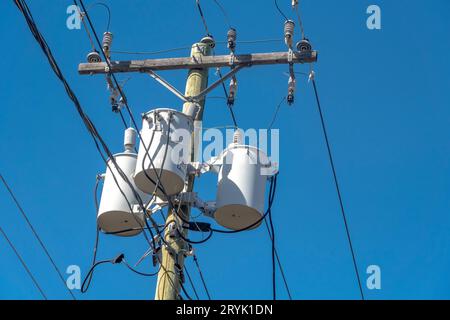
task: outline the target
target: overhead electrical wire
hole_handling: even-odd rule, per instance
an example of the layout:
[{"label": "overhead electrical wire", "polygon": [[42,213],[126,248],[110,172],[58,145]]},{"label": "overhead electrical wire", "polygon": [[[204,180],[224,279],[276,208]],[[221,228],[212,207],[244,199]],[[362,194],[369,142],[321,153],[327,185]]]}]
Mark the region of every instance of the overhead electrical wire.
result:
[{"label": "overhead electrical wire", "polygon": [[[154,55],[167,53],[179,51],[188,50],[192,48],[192,46],[184,46],[182,47],[176,47],[167,49],[163,49],[154,51],[140,51],[118,50],[112,50],[110,51],[111,53],[131,55]],[[267,39],[245,40],[238,40],[237,39],[236,44],[246,45],[247,44],[272,43],[277,42],[282,42],[285,40],[281,39],[277,39],[273,38],[274,39]],[[225,44],[228,42],[226,41],[217,41],[214,43],[219,44]]]},{"label": "overhead electrical wire", "polygon": [[47,297],[43,290],[36,279],[24,260],[21,256],[16,248],[7,235],[4,230],[0,227],[0,232],[3,236],[19,260],[23,267],[34,284],[36,288],[37,288],[44,300],[47,300]]},{"label": "overhead electrical wire", "polygon": [[[123,102],[129,115],[134,127],[137,129],[138,126],[132,112],[127,99],[123,90],[119,84],[116,77],[114,73],[110,72],[109,74],[112,78],[115,83],[118,90],[123,100]],[[83,0],[79,0],[82,8],[94,35],[97,43],[101,49],[101,51],[110,70],[112,69],[109,60],[106,56],[96,31],[90,18],[89,13],[84,5]],[[157,186],[170,202],[171,201],[164,189],[163,185],[160,181],[160,175],[156,174],[157,178],[157,182],[156,182],[146,174],[146,176],[153,184]],[[132,190],[135,196],[138,200],[143,210],[146,208],[142,205],[142,201],[139,195],[131,184],[125,176],[125,180]],[[140,141],[143,141],[141,134],[139,130],[137,130],[138,137],[139,137]],[[150,156],[150,163],[154,170],[156,170],[155,166]],[[149,218],[154,225],[156,225],[150,215]],[[161,237],[163,242],[165,242],[164,237],[158,232]],[[148,152],[148,148],[143,144],[145,151]],[[78,5],[78,1],[74,0],[75,5]]]},{"label": "overhead electrical wire", "polygon": [[[272,264],[272,282],[273,296],[273,300],[276,300],[276,272],[275,245],[275,231],[273,221],[272,213],[271,206],[272,208],[272,203],[270,203],[269,206],[269,213],[268,215],[271,233],[271,238],[270,236],[271,241]],[[273,199],[269,199],[269,201],[273,201]]]},{"label": "overhead electrical wire", "polygon": [[107,19],[106,31],[108,31],[110,30],[111,18],[111,12],[110,8],[106,3],[102,2],[96,2],[92,4],[91,4],[89,8],[90,9],[91,9],[96,6],[101,6],[105,8],[106,9],[108,18]]},{"label": "overhead electrical wire", "polygon": [[227,12],[224,7],[219,1],[220,0],[213,0],[222,13],[227,24],[229,28],[232,28],[232,26]]},{"label": "overhead electrical wire", "polygon": [[[292,301],[292,296],[290,291],[288,283],[281,260],[279,256],[278,252],[275,247],[275,249],[274,251],[278,266],[279,267],[281,276],[282,276],[284,285],[290,301],[291,299]],[[266,219],[265,218],[264,222],[269,235],[270,240],[273,241],[271,232],[268,224]]]},{"label": "overhead electrical wire", "polygon": [[40,245],[56,272],[58,276],[65,288],[73,299],[76,300],[76,298],[72,291],[67,287],[66,282],[59,268],[50,254],[46,246],[34,227],[21,205],[16,197],[14,193],[1,173],[0,174],[0,179],[4,185],[20,212],[25,221],[31,230],[34,236]]},{"label": "overhead electrical wire", "polygon": [[326,144],[328,156],[330,164],[332,170],[333,178],[336,189],[343,221],[344,223],[346,234],[352,257],[353,264],[356,276],[361,298],[362,300],[366,300],[364,294],[361,281],[357,264],[356,257],[351,238],[348,224],[345,210],[336,172],[336,171],[330,144],[323,114],[319,96],[317,88],[316,81],[312,75],[311,80],[313,85],[314,93],[317,105],[318,112],[320,117],[321,125],[324,137]]},{"label": "overhead electrical wire", "polygon": [[[83,2],[83,0],[79,0],[81,6],[98,45],[101,49],[101,51],[110,71],[111,67],[109,60],[106,55],[102,47],[98,36],[88,12]],[[117,80],[115,74],[110,72],[109,74],[112,78],[122,98],[124,104],[132,122],[133,126],[137,129],[138,127],[137,123],[134,117],[125,94],[122,89]],[[133,192],[134,195],[137,199],[142,210],[145,210],[142,200],[137,192],[131,183],[130,183],[128,178],[124,175],[124,179]],[[156,223],[150,215],[148,217],[154,226],[157,232],[160,236],[163,242],[165,242],[164,237],[159,230]],[[160,177],[157,175],[158,184],[154,181],[149,177],[148,177],[152,183],[158,186],[158,188],[162,190],[164,194],[166,194],[160,181]],[[154,237],[147,223],[147,219],[145,222],[149,230],[152,235],[152,240],[154,245]],[[141,134],[139,130],[137,130],[138,138],[139,136],[140,141],[143,141]],[[152,159],[150,158],[151,165],[155,168]],[[74,0],[75,5],[78,5],[78,1]],[[148,151],[145,145],[144,148]],[[120,174],[121,170],[118,170]]]},{"label": "overhead electrical wire", "polygon": [[[116,165],[111,153],[110,152],[103,140],[99,135],[92,123],[83,112],[80,112],[80,107],[79,103],[74,103],[82,116],[83,120],[88,128],[101,155],[102,153],[99,147],[100,147],[98,143],[100,143],[105,152],[106,152],[112,161],[114,165]],[[38,32],[37,37],[35,32],[33,32],[36,38],[49,59],[49,61],[54,68],[55,72],[58,76],[63,82],[71,98],[74,102],[78,102],[76,98],[73,93],[68,85],[62,77],[62,73],[61,75],[58,66],[57,68],[56,62],[52,56],[47,54],[50,52],[46,44],[44,39],[44,42],[42,37]],[[126,107],[132,121],[135,127],[138,127],[135,121],[131,111],[128,105],[127,100],[123,92],[118,84],[116,79],[113,73],[111,74],[123,98]],[[91,21],[82,1],[80,1],[84,11],[90,24],[95,36],[98,43],[99,43],[99,40],[94,29]],[[119,175],[128,183],[129,183],[128,179],[124,175],[118,167]],[[33,27],[34,21],[31,16],[32,24],[27,20],[31,30],[35,31]],[[18,6],[24,14],[23,6],[18,5]],[[20,1],[16,0],[16,4],[20,3],[24,4],[24,1]],[[157,226],[153,221],[155,229],[159,231]],[[147,225],[147,229],[151,232],[151,228]],[[155,183],[155,185],[159,186],[159,183]],[[102,155],[102,157],[106,162],[106,160]],[[27,11],[30,10],[26,7]],[[201,13],[201,8],[199,8],[199,9]],[[107,64],[108,62],[106,58]],[[219,230],[216,232],[220,232]],[[135,190],[132,191],[136,192]],[[154,239],[154,237],[151,238]],[[117,180],[116,183],[117,185]],[[199,2],[198,3],[199,6]]]},{"label": "overhead electrical wire", "polygon": [[302,39],[305,39],[305,34],[303,25],[303,21],[302,21],[299,9],[299,7],[298,2],[293,8],[296,14],[299,25],[300,30],[302,37]]},{"label": "overhead electrical wire", "polygon": [[[90,119],[84,111],[79,101],[61,71],[47,43],[37,27],[30,10],[24,0],[15,0],[15,3],[23,15],[32,34],[40,46],[55,74],[62,83],[63,84],[67,94],[72,101],[85,125],[93,140],[95,146],[106,165],[110,169],[108,161],[102,151],[103,150],[117,170],[120,176],[126,183],[133,193],[142,208],[143,206],[142,200],[132,184],[126,175],[117,163],[113,155],[103,139]],[[119,190],[128,204],[131,212],[133,211],[132,207],[130,203],[120,187],[114,174],[113,175],[114,180]],[[151,235],[153,244],[154,246],[154,236],[152,231],[149,227],[147,221],[145,220],[147,228]],[[147,241],[150,242],[145,232],[143,234]],[[155,226],[157,224],[152,221]]]},{"label": "overhead electrical wire", "polygon": [[191,277],[189,273],[187,267],[186,269],[186,265],[185,264],[184,269],[192,288],[197,299],[198,300],[200,300],[199,296],[193,282]]},{"label": "overhead electrical wire", "polygon": [[201,18],[203,25],[205,29],[206,35],[210,35],[210,34],[206,20],[205,16],[204,15],[203,11],[201,7],[200,0],[195,0],[196,2],[197,8]]},{"label": "overhead electrical wire", "polygon": [[280,8],[278,4],[278,1],[276,0],[274,0],[274,4],[275,4],[277,10],[280,14],[285,20],[289,20],[288,18]]},{"label": "overhead electrical wire", "polygon": [[204,288],[209,300],[211,300],[211,296],[207,287],[206,282],[204,278],[203,273],[201,269],[199,264],[198,259],[195,253],[194,253],[193,257],[195,265],[196,265],[201,280]]},{"label": "overhead electrical wire", "polygon": [[277,118],[277,116],[281,106],[282,106],[283,102],[285,102],[287,98],[285,97],[283,97],[281,101],[279,103],[275,109],[272,119],[268,127],[268,130],[271,130]]}]

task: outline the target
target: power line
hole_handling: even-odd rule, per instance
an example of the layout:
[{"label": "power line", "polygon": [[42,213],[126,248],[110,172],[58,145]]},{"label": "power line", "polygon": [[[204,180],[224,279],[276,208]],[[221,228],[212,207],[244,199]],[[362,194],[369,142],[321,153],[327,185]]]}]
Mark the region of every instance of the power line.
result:
[{"label": "power line", "polygon": [[[138,126],[131,110],[124,92],[121,86],[120,86],[114,73],[109,73],[113,80],[121,96],[128,113],[133,124],[136,129],[138,128]],[[98,45],[101,49],[101,51],[106,62],[111,70],[111,66],[109,60],[106,55],[101,45],[99,38],[91,20],[88,12],[82,0],[80,0],[81,7],[82,7],[95,38]],[[145,210],[145,207],[140,196],[131,183],[128,178],[123,172],[120,168],[117,168],[119,173],[124,180],[128,184],[143,210]],[[149,180],[165,193],[164,188],[160,182],[160,177],[161,176],[157,175],[157,183],[153,181],[150,177],[146,175]],[[157,232],[161,237],[163,242],[165,242],[164,238],[161,233],[156,223],[150,215],[149,220],[151,221],[155,228]],[[146,220],[145,221],[146,225],[152,237],[152,243],[155,248],[154,236]],[[136,131],[138,135],[140,140],[143,141],[142,137],[139,130]],[[115,166],[118,167],[116,164],[114,159],[111,159]],[[152,166],[154,167],[153,161],[150,158]],[[78,5],[77,1],[74,0],[75,5]],[[131,213],[133,208],[130,208]],[[147,152],[149,150],[146,148]],[[110,159],[112,156],[110,154]]]},{"label": "power line", "polygon": [[201,19],[205,29],[206,35],[210,35],[210,34],[206,21],[204,14],[201,7],[200,0],[195,0],[197,5],[198,12],[199,12]]},{"label": "power line", "polygon": [[279,111],[282,104],[286,101],[286,97],[283,97],[282,99],[277,106],[275,110],[271,121],[268,127],[268,130],[271,130],[275,122]]},{"label": "power line", "polygon": [[302,39],[305,39],[305,34],[303,24],[299,10],[299,6],[298,3],[296,3],[293,8],[296,14],[299,24],[300,31],[302,36]]},{"label": "power line", "polygon": [[[278,251],[277,251],[275,247],[275,255],[279,269],[280,269],[280,273],[283,279],[283,282],[290,300],[292,300],[292,296],[290,291],[288,283],[281,260],[279,257]],[[271,242],[272,240],[272,235],[270,231],[269,226],[266,219],[264,219],[264,222],[269,235]]]},{"label": "power line", "polygon": [[[48,61],[54,73],[62,83],[68,96],[73,103],[85,126],[92,138],[95,146],[106,166],[110,168],[108,161],[101,149],[105,152],[107,156],[116,168],[121,178],[127,183],[128,187],[132,190],[133,194],[139,202],[140,206],[143,208],[142,200],[132,184],[126,175],[117,163],[113,155],[104,140],[99,133],[93,123],[84,111],[78,99],[63,75],[46,41],[40,32],[34,20],[30,10],[24,0],[15,0],[15,3],[20,11],[23,15],[28,26],[33,36],[40,46]],[[118,188],[128,204],[131,212],[133,208],[118,183],[114,173],[113,175],[114,180]],[[149,227],[147,220],[145,220],[146,226],[152,237],[152,242],[154,245],[154,236],[152,231]],[[147,241],[150,242],[145,231],[143,234]],[[149,218],[155,226],[156,224],[150,216]],[[158,228],[154,228],[158,231]]]},{"label": "power line", "polygon": [[317,88],[313,72],[311,78],[312,82],[315,96],[316,100],[322,128],[326,144],[329,160],[331,167],[340,207],[348,241],[351,252],[353,263],[361,297],[362,300],[365,300],[360,277],[356,260],[356,258],[350,234],[343,202],[335,168],[333,157],[329,141],[326,127]]},{"label": "power line", "polygon": [[211,297],[204,278],[203,273],[200,267],[197,256],[194,254],[193,258],[200,276],[202,283],[209,300],[211,300]]},{"label": "power line", "polygon": [[42,289],[25,262],[7,235],[1,227],[0,226],[0,231],[8,243],[11,248],[12,249],[24,268],[36,287],[44,299],[45,300],[47,300],[47,297]]},{"label": "power line", "polygon": [[[141,51],[119,50],[110,50],[111,53],[131,55],[154,55],[167,53],[179,51],[188,50],[192,48],[192,46],[184,46],[180,47],[177,47],[152,51]],[[236,40],[236,44],[244,45],[253,44],[268,43],[272,43],[283,42],[283,39],[271,38],[266,39],[244,40]],[[228,41],[215,41],[216,44],[226,44]]]},{"label": "power line", "polygon": [[[123,99],[123,101],[129,114],[130,118],[134,125],[137,129],[137,124],[135,120],[130,107],[129,107],[127,99],[122,89],[119,85],[114,73],[110,73],[110,74],[114,81]],[[100,47],[106,62],[110,68],[110,64],[102,47],[99,39],[92,22],[82,0],[80,0],[81,7],[82,7],[97,42]],[[159,176],[157,173],[157,182],[155,182],[146,174],[147,178],[155,185],[155,190],[160,189],[165,195],[164,187],[160,180],[161,172]],[[156,224],[154,223],[156,229],[158,234],[159,234],[162,241],[165,242],[164,236],[160,232]],[[143,140],[138,129],[137,133],[141,141]],[[150,158],[151,163],[154,168],[154,165],[152,159]],[[154,241],[153,233],[152,235],[152,241]],[[161,268],[163,263],[160,260]],[[150,152],[148,151],[149,146],[146,150],[146,152]],[[175,211],[179,217],[178,211]],[[152,233],[150,229],[147,224],[148,229]],[[76,0],[74,0],[75,4],[77,5]],[[143,173],[146,173],[145,169]],[[181,285],[183,289],[185,288]],[[151,217],[148,218],[152,219]]]},{"label": "power line", "polygon": [[221,3],[217,0],[213,0],[222,13],[227,24],[228,24],[229,28],[232,28],[229,17],[227,12]]},{"label": "power line", "polygon": [[22,216],[25,220],[35,237],[38,241],[43,250],[53,266],[59,277],[64,286],[67,290],[73,299],[77,300],[71,290],[67,287],[66,282],[60,270],[53,259],[44,243],[41,239],[27,215],[18,201],[12,190],[1,173],[0,174],[0,179],[4,185],[20,212]]},{"label": "power line", "polygon": [[197,299],[197,300],[201,300],[200,299],[198,295],[197,291],[195,287],[191,277],[185,265],[184,268],[184,269],[189,281],[192,288]]},{"label": "power line", "polygon": [[274,0],[274,3],[278,12],[279,12],[282,17],[284,17],[285,20],[289,20],[288,18],[283,12],[280,8],[278,4],[278,1],[276,0]]}]

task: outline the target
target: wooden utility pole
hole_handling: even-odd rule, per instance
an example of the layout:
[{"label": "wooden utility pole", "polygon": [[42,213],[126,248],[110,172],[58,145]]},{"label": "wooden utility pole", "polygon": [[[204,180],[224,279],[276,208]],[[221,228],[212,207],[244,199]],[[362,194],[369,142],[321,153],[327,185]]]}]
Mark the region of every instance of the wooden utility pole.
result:
[{"label": "wooden utility pole", "polygon": [[[206,37],[192,46],[190,57],[120,61],[115,61],[92,63],[79,63],[78,72],[83,75],[122,73],[146,73],[183,101],[183,112],[194,119],[194,129],[192,141],[192,162],[198,161],[197,156],[201,134],[201,126],[205,101],[206,96],[226,80],[235,77],[236,73],[244,68],[278,64],[289,65],[290,76],[288,84],[288,96],[293,94],[295,87],[295,78],[293,64],[315,63],[319,54],[311,48],[309,44],[297,46],[298,50],[293,50],[291,41],[286,43],[289,47],[287,52],[277,52],[242,54],[235,55],[234,51],[228,55],[212,56],[211,52],[214,45],[212,38]],[[161,249],[161,268],[158,274],[157,286],[155,296],[155,300],[172,300],[179,299],[181,286],[184,280],[184,261],[189,245],[180,237],[176,228],[187,238],[187,230],[182,227],[184,221],[189,221],[191,208],[188,202],[181,202],[180,210],[176,213],[172,207],[168,214],[164,236],[165,241],[169,246],[164,245]],[[185,93],[182,93],[156,73],[156,71],[177,70],[189,70]],[[223,68],[230,68],[230,71],[208,86],[208,68]],[[193,192],[194,176],[189,175],[187,179],[183,192],[188,193]],[[287,38],[291,40],[291,35]]]},{"label": "wooden utility pole", "polygon": [[[185,280],[179,277],[184,273],[184,263],[185,253],[188,248],[187,243],[173,232],[171,228],[167,228],[164,235],[167,243],[170,244],[170,248],[163,246],[162,249],[161,268],[158,274],[157,284],[155,296],[155,300],[174,300],[179,298],[181,282]],[[208,68],[202,68],[200,69],[190,69],[188,75],[185,92],[185,97],[195,97],[207,87],[208,79]],[[210,55],[213,43],[211,38],[205,37],[200,42],[193,45],[191,51],[192,60],[202,60],[202,57]],[[197,103],[185,102],[183,106],[183,113],[194,117],[196,124],[201,123],[203,116],[203,111],[205,100],[203,99]],[[166,224],[171,224],[178,227],[183,225],[182,219],[172,209],[168,214]],[[190,206],[182,204],[178,214],[183,215],[183,219],[188,221],[190,216]],[[194,180],[194,176],[189,176],[188,180],[185,184],[184,192],[190,192],[193,190]],[[200,137],[192,136],[192,161],[195,160],[197,149],[195,145]],[[187,236],[187,229],[179,228],[180,232]],[[198,130],[194,130],[193,135],[198,134]]]}]

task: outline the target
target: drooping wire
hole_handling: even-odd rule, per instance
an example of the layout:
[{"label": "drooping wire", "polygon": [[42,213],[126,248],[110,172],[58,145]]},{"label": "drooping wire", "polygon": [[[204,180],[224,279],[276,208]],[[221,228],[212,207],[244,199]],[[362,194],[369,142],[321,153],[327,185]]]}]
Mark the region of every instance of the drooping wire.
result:
[{"label": "drooping wire", "polygon": [[273,300],[276,300],[276,276],[275,249],[275,245],[276,239],[274,226],[273,221],[272,212],[271,208],[273,199],[268,200],[272,202],[269,205],[269,213],[268,215],[271,233],[271,246],[272,266],[272,282],[273,296]]},{"label": "drooping wire", "polygon": [[198,300],[200,300],[199,296],[193,282],[191,277],[185,265],[184,268],[184,269],[189,281],[192,288],[197,299]]},{"label": "drooping wire", "polygon": [[[227,104],[227,106],[231,116],[233,122],[234,128],[238,128],[238,126],[235,114],[233,108],[233,106],[229,104]],[[228,100],[228,94],[227,90],[223,81],[221,83],[226,99]],[[222,74],[219,67],[218,69],[217,67],[217,72],[220,79],[223,79]]]},{"label": "drooping wire", "polygon": [[157,275],[161,267],[161,264],[160,266],[157,271],[156,271],[152,273],[145,273],[138,270],[134,268],[124,259],[123,259],[122,263],[131,271],[139,275],[147,277],[153,277]]},{"label": "drooping wire", "polygon": [[20,212],[25,221],[31,230],[34,236],[40,245],[56,272],[58,276],[65,288],[73,299],[76,300],[76,298],[70,289],[67,287],[66,282],[59,268],[50,254],[46,246],[37,232],[24,210],[15,195],[5,179],[0,172],[0,179],[4,185]]},{"label": "drooping wire", "polygon": [[[61,81],[69,97],[72,101],[92,138],[96,148],[105,163],[110,170],[111,171],[109,164],[101,149],[106,153],[110,161],[112,162],[120,176],[126,183],[133,193],[133,195],[138,201],[141,208],[145,208],[141,198],[122,169],[117,164],[113,155],[92,122],[84,111],[79,101],[70,87],[60,69],[48,45],[36,25],[32,15],[25,1],[26,0],[15,0],[15,3],[23,15],[31,32],[40,46],[55,74]],[[150,233],[152,238],[151,243],[144,231],[143,234],[148,243],[154,248],[156,247],[154,235],[145,218],[146,228]],[[131,213],[133,209],[130,203],[120,187],[114,174],[113,175],[114,181],[128,205]],[[165,240],[155,221],[149,215],[149,219],[163,242],[165,242]],[[130,109],[126,101],[126,97],[122,95],[129,114],[136,128],[136,123],[133,117]],[[87,13],[88,20],[92,28],[92,23]],[[113,73],[112,76],[117,85],[117,78],[116,80]],[[94,30],[93,30],[97,40],[98,42],[98,38]],[[86,10],[82,2],[83,10]],[[142,139],[138,130],[139,138]],[[78,5],[76,0],[74,5]],[[119,90],[121,91],[120,85]]]},{"label": "drooping wire", "polygon": [[40,293],[44,300],[47,300],[47,297],[43,290],[36,279],[32,273],[24,260],[21,256],[16,248],[7,235],[4,230],[0,227],[0,232],[8,243],[11,248],[14,252],[17,257],[25,270]]},{"label": "drooping wire", "polygon": [[280,14],[285,20],[289,20],[288,18],[283,12],[280,8],[278,4],[278,1],[276,0],[274,0],[274,4],[275,4],[277,10]]},{"label": "drooping wire", "polygon": [[203,273],[201,269],[199,264],[198,259],[195,253],[194,252],[193,258],[197,268],[201,280],[204,288],[209,300],[211,300],[211,297],[204,278]]},{"label": "drooping wire", "polygon": [[[132,122],[133,126],[137,129],[138,127],[137,123],[134,117],[124,92],[121,86],[120,86],[114,73],[110,72],[109,74],[112,78],[122,98],[124,104]],[[111,70],[111,65],[101,45],[101,43],[88,12],[83,2],[83,0],[79,0],[95,38],[98,45],[101,49],[101,51],[110,70]],[[124,181],[125,180],[133,192],[134,195],[137,199],[142,209],[145,210],[145,207],[139,195],[131,184],[125,175]],[[164,237],[158,228],[156,223],[150,215],[149,217],[150,221],[154,226],[158,234],[161,238],[164,243],[165,241]],[[152,183],[158,186],[159,190],[160,188],[164,194],[167,195],[164,190],[163,186],[160,182],[160,176],[157,175],[158,184],[151,179]],[[147,223],[147,220],[144,220],[147,226],[152,235],[153,245],[155,245],[153,235]],[[143,141],[141,134],[139,130],[137,130],[138,138],[139,136],[140,141]],[[150,158],[152,167],[155,169],[152,159]],[[73,0],[75,4],[78,5],[77,0]]]},{"label": "drooping wire", "polygon": [[[115,75],[115,74],[110,71],[108,74],[111,76],[123,100],[125,106],[129,115],[133,125],[136,129],[140,141],[143,141],[141,134],[139,130],[137,130],[138,126],[130,107],[128,101],[122,88],[119,84]],[[89,13],[86,9],[85,4],[84,6],[83,0],[79,0],[87,19],[95,38],[98,45],[101,49],[101,51],[110,70],[112,70],[111,65],[101,45],[101,43],[96,31],[90,18]],[[158,186],[158,190],[159,188],[167,198],[169,198],[165,192],[164,187],[160,181],[160,176],[157,174],[158,183],[154,181],[150,177],[146,176],[153,184]],[[155,171],[156,169],[151,158],[150,159],[151,165]],[[144,149],[148,152],[148,150],[145,145],[143,145]],[[139,195],[133,191],[137,196],[138,200],[140,199]],[[75,4],[78,5],[77,0],[73,0]],[[155,225],[154,221],[151,222]],[[149,217],[151,220],[153,219]],[[134,190],[134,188],[131,189]]]},{"label": "drooping wire", "polygon": [[284,102],[286,101],[286,97],[283,97],[282,99],[277,106],[275,110],[271,121],[268,127],[268,130],[271,130],[277,118],[278,113],[283,103]]},{"label": "drooping wire", "polygon": [[224,7],[219,1],[220,0],[213,0],[215,3],[219,8],[223,15],[227,25],[228,25],[229,28],[232,28],[232,26],[227,12]]},{"label": "drooping wire", "polygon": [[96,6],[101,6],[105,8],[106,9],[108,18],[107,21],[106,31],[108,31],[110,30],[111,18],[111,11],[109,7],[106,3],[102,2],[96,2],[92,4],[91,4],[89,8],[89,10]]},{"label": "drooping wire", "polygon": [[346,232],[346,234],[352,257],[353,264],[361,297],[362,300],[365,300],[364,294],[360,277],[357,264],[355,252],[353,247],[348,224],[345,210],[336,172],[336,171],[330,144],[328,136],[325,122],[320,101],[316,83],[314,77],[311,77],[312,82],[318,111],[320,117],[321,125],[326,144],[328,155],[329,160],[333,175],[334,183],[336,188],[337,194],[339,200],[340,208]]},{"label": "drooping wire", "polygon": [[299,10],[299,6],[297,3],[293,8],[296,13],[297,18],[299,25],[300,30],[302,37],[302,39],[305,39],[305,34],[303,24]]},{"label": "drooping wire", "polygon": [[206,21],[203,11],[201,7],[200,0],[195,0],[196,2],[197,8],[201,18],[203,24],[205,29],[206,35],[210,35],[210,34]]},{"label": "drooping wire", "polygon": [[[286,289],[287,295],[288,293],[289,300],[292,300],[292,296],[290,291],[288,283],[281,260],[279,256],[278,252],[275,247],[275,255],[279,269],[280,269],[280,273],[283,279],[283,282]],[[266,219],[265,218],[264,222],[269,235],[270,240],[273,241],[269,226]]]},{"label": "drooping wire", "polygon": [[[141,207],[143,207],[142,200],[127,176],[117,163],[113,155],[104,140],[99,133],[93,123],[84,111],[78,99],[69,85],[59,67],[47,43],[38,28],[29,9],[25,0],[15,0],[15,3],[20,11],[23,15],[28,26],[33,36],[40,46],[48,61],[54,73],[62,83],[68,96],[72,101],[86,128],[92,137],[94,144],[102,159],[111,171],[107,157],[116,168],[120,176],[126,183],[131,190],[138,201]],[[114,181],[129,207],[131,213],[133,209],[125,194],[118,183],[114,173],[113,175]],[[154,244],[154,238],[152,230],[150,229],[146,220],[145,219],[146,226],[152,237],[153,246]],[[145,232],[143,234],[147,242],[151,243]],[[156,225],[154,221],[151,222]],[[102,153],[105,152],[106,156]]]},{"label": "drooping wire", "polygon": [[[111,53],[131,55],[154,55],[167,53],[186,50],[191,48],[193,46],[184,46],[182,47],[178,47],[160,50],[152,51],[139,51],[117,50],[112,50],[110,51]],[[238,44],[244,45],[248,44],[271,43],[277,42],[281,42],[285,41],[282,39],[257,39],[255,40],[239,40],[235,42]],[[216,44],[225,44],[228,42],[226,41],[216,41]]]}]

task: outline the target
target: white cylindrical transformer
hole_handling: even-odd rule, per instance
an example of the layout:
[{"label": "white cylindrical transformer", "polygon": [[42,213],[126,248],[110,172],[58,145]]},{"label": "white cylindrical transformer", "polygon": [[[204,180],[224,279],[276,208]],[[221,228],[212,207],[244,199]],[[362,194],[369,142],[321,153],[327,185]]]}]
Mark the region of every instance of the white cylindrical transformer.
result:
[{"label": "white cylindrical transformer", "polygon": [[171,196],[181,192],[183,189],[187,173],[187,166],[191,159],[191,141],[193,129],[193,123],[192,118],[180,112],[170,109],[155,109],[145,114],[143,118],[143,124],[141,134],[142,140],[140,143],[134,178],[137,187],[146,193],[151,194],[155,192],[158,197],[165,198],[163,191],[154,184],[158,182],[158,175],[160,178],[160,187],[163,187],[166,195]]},{"label": "white cylindrical transformer", "polygon": [[[233,230],[245,229],[260,220],[264,213],[266,181],[268,177],[266,168],[270,166],[270,162],[267,156],[260,150],[254,147],[233,143],[222,154],[222,164],[219,171],[218,180],[218,185],[216,199],[216,210],[214,214],[214,218],[220,225]],[[252,229],[259,226],[260,222],[250,228]]]},{"label": "white cylindrical transformer", "polygon": [[[110,158],[106,173],[104,177],[104,182],[97,219],[97,222],[102,231],[120,236],[132,236],[140,233],[145,226],[144,216],[142,212],[137,212],[139,202],[134,193],[127,183],[120,175],[117,169]],[[145,204],[151,197],[139,191],[134,184],[133,177],[137,159],[137,154],[127,151],[113,156],[117,165],[127,177],[133,187],[139,195]],[[127,129],[125,136],[125,146],[126,150],[130,150],[134,148],[134,140],[135,134],[134,129]]]}]

